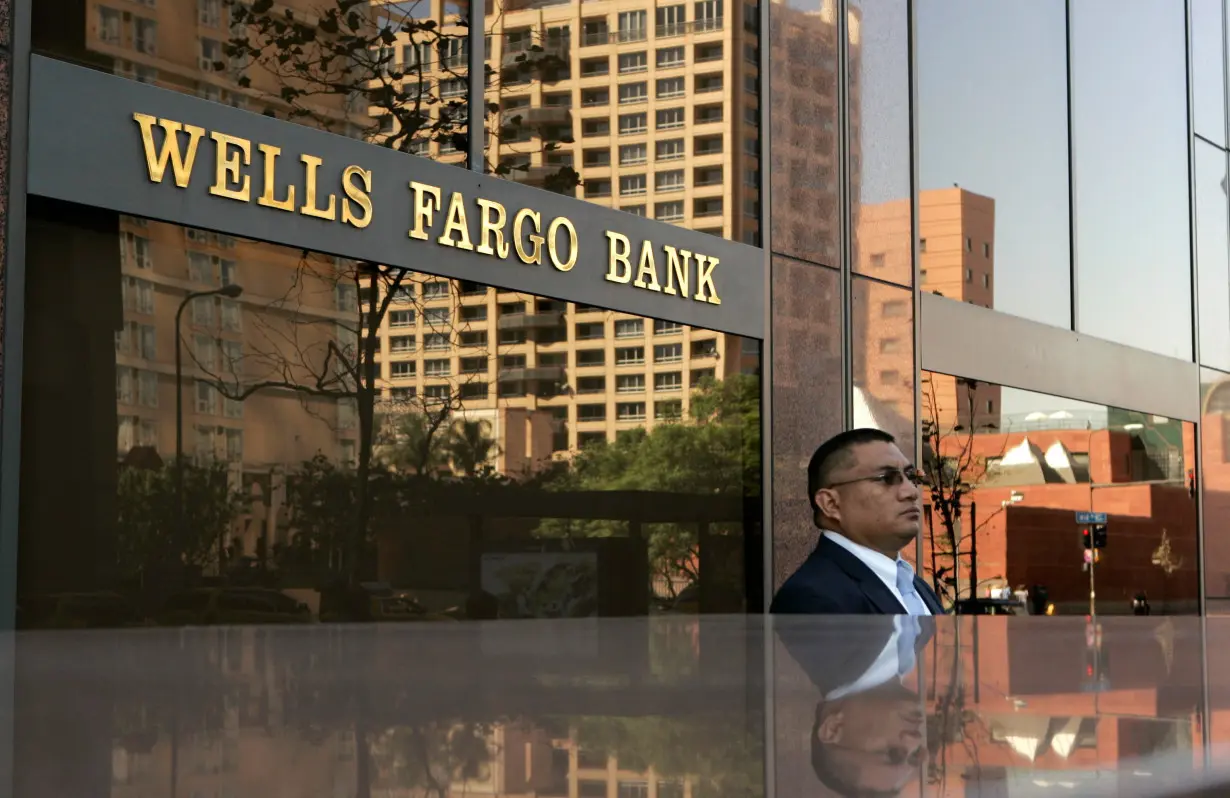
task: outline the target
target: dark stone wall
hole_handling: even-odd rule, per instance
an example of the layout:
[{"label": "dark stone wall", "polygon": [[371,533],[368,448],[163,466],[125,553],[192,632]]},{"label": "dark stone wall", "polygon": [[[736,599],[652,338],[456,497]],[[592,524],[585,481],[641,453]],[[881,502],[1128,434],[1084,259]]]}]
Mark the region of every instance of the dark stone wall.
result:
[{"label": "dark stone wall", "polygon": [[[0,329],[3,329],[5,305],[5,267],[7,263],[7,249],[6,245],[9,185],[11,92],[12,80],[12,14],[13,0],[0,0]],[[3,369],[4,363],[2,342],[0,342],[0,404],[3,400]]]}]

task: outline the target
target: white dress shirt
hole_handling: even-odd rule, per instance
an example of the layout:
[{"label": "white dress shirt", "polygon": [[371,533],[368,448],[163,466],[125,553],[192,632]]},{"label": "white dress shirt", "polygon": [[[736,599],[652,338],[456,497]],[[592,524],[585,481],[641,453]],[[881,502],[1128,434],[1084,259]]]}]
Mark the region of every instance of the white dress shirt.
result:
[{"label": "white dress shirt", "polygon": [[[851,695],[868,691],[895,679],[900,680],[911,673],[916,665],[912,649],[919,630],[918,621],[908,616],[895,616],[894,621],[894,631],[873,663],[852,683],[841,686],[825,695],[825,700],[835,700]],[[901,638],[904,634],[907,644],[911,649],[906,660],[901,655]]]},{"label": "white dress shirt", "polygon": [[[878,577],[889,591],[900,603],[903,608],[909,607],[897,586],[897,579],[899,555],[896,559],[890,558],[882,553],[856,543],[836,532],[825,530],[823,534],[856,557]],[[930,616],[931,612],[922,601],[923,614]]]}]

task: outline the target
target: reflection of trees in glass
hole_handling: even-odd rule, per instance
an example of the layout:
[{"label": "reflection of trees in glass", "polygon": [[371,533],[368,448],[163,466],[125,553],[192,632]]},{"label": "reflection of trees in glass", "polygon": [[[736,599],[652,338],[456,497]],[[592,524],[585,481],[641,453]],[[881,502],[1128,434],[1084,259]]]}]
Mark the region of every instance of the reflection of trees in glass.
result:
[{"label": "reflection of trees in glass", "polygon": [[[620,433],[614,443],[600,442],[582,449],[568,468],[547,484],[548,490],[563,491],[611,490],[646,491],[704,496],[758,496],[760,491],[760,382],[755,376],[735,375],[721,381],[706,379],[692,395],[689,422],[659,424],[650,429],[639,428]],[[670,581],[679,578],[694,582],[699,576],[697,525],[656,523],[646,527],[652,573]],[[609,537],[623,533],[622,521],[553,519],[542,522],[538,534],[551,537]]]},{"label": "reflection of trees in glass", "polygon": [[499,452],[500,448],[491,433],[491,424],[484,419],[474,420],[455,418],[450,425],[443,415],[409,411],[391,417],[382,428],[379,442],[379,459],[399,471],[418,474],[433,474],[449,468],[462,476],[473,477],[490,473],[493,468],[491,461]]},{"label": "reflection of trees in glass", "polygon": [[1164,614],[1170,609],[1168,604],[1171,586],[1171,577],[1183,566],[1183,558],[1175,554],[1167,530],[1163,527],[1159,544],[1151,554],[1151,563],[1163,572],[1163,591],[1161,612]]},{"label": "reflection of trees in glass", "polygon": [[621,770],[644,772],[652,767],[659,779],[690,779],[701,785],[703,795],[749,796],[763,794],[763,726],[755,716],[716,713],[683,717],[580,717],[573,720],[578,746],[587,751],[615,756]]},{"label": "reflection of trees in glass", "polygon": [[[231,37],[223,48],[228,60],[213,63],[213,70],[230,74],[243,89],[260,89],[271,82],[266,99],[271,108],[287,109],[288,117],[348,135],[357,130],[361,138],[395,150],[422,153],[429,140],[469,156],[468,17],[446,18],[444,25],[424,15],[431,3],[421,2],[379,4],[360,0],[325,0],[313,9],[313,19],[267,0],[249,3],[227,2],[231,10]],[[555,80],[568,65],[565,41],[521,42],[512,62],[499,72],[486,64],[486,87],[499,93],[502,74],[511,74],[519,84],[536,75]],[[516,140],[524,118],[513,110],[501,116],[499,103],[483,109],[502,139]],[[561,164],[544,178],[546,189],[568,194],[581,180],[570,164]],[[548,153],[573,140],[570,124],[544,129],[531,147]],[[515,156],[491,165],[488,171],[500,176],[527,169]]]},{"label": "reflection of trees in glass", "polygon": [[432,308],[446,312],[428,319],[423,309],[424,284],[435,281],[418,274],[370,263],[303,253],[295,265],[283,294],[245,315],[247,344],[242,352],[225,353],[219,368],[191,354],[196,366],[225,398],[241,402],[260,391],[297,395],[306,411],[341,434],[355,430],[356,491],[352,518],[334,531],[346,543],[338,550],[336,566],[352,580],[359,578],[360,550],[369,533],[374,501],[371,490],[374,449],[381,426],[390,418],[412,411],[424,417],[427,430],[446,428],[448,420],[461,406],[461,384],[483,378],[482,374],[450,379],[444,395],[401,398],[378,405],[384,384],[380,360],[382,329],[394,309],[424,319],[423,336],[441,335],[451,342],[458,335],[459,291],[449,290],[454,307]]},{"label": "reflection of trees in glass", "polygon": [[[201,465],[184,462],[184,505],[189,509],[181,524],[175,466],[162,465],[152,468],[121,466],[118,478],[116,542],[118,576],[122,579],[132,578],[154,566],[167,550],[167,543],[173,539],[175,550],[168,554],[192,566],[203,567],[217,563],[221,546],[245,507],[247,496],[231,488],[227,463],[215,462]],[[171,534],[176,528],[180,530],[178,537]]]},{"label": "reflection of trees in glass", "polygon": [[376,775],[373,786],[379,789],[424,790],[427,797],[447,798],[451,789],[471,781],[485,782],[491,779],[493,762],[492,724],[483,722],[453,722],[441,721],[389,728],[371,735],[370,751]]},{"label": "reflection of trees in glass", "polygon": [[960,406],[952,412],[953,423],[948,427],[942,420],[950,412],[941,406],[936,389],[936,374],[923,377],[923,417],[921,421],[923,452],[924,500],[927,504],[924,534],[930,551],[930,563],[920,564],[922,571],[930,573],[933,588],[944,603],[950,607],[962,598],[962,584],[968,588],[968,598],[975,598],[980,584],[1002,578],[998,576],[975,580],[977,536],[995,516],[1004,510],[1002,506],[985,516],[975,529],[966,532],[963,522],[965,514],[971,505],[968,498],[988,476],[988,457],[976,451],[979,432],[998,432],[996,425],[989,423],[978,425],[974,420],[979,418],[977,403],[978,382],[971,380],[956,380],[956,403]]}]

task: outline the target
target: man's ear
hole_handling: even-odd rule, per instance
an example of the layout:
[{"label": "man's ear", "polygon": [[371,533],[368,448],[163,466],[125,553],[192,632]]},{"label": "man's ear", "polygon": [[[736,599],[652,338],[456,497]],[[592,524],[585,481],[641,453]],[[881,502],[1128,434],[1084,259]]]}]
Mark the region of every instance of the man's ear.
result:
[{"label": "man's ear", "polygon": [[823,515],[836,520],[840,521],[840,502],[836,491],[830,489],[822,488],[817,491],[814,497],[817,505]]},{"label": "man's ear", "polygon": [[844,735],[844,712],[839,708],[826,707],[820,711],[821,716],[816,729],[816,735],[818,742],[824,745],[835,745],[840,743]]}]

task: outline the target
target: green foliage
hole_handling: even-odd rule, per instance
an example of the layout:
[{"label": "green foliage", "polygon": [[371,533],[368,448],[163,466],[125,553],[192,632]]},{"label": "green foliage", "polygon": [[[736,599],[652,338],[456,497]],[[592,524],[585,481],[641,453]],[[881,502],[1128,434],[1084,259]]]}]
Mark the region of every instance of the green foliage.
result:
[{"label": "green foliage", "polygon": [[661,779],[678,779],[689,776],[705,786],[704,795],[737,796],[756,795],[763,791],[763,732],[749,717],[732,713],[715,713],[709,716],[675,717],[581,717],[574,720],[579,745],[584,749],[616,756],[621,769],[642,771],[652,767]]},{"label": "green foliage", "polygon": [[221,462],[199,465],[184,462],[184,524],[181,530],[175,465],[171,464],[155,469],[129,467],[121,468],[118,477],[117,502],[117,562],[120,577],[132,577],[164,556],[179,557],[190,565],[204,566],[217,563],[218,541],[227,539],[233,524],[246,507],[247,497],[229,486],[227,463]]},{"label": "green foliage", "polygon": [[[488,461],[498,448],[485,421],[456,420],[448,426],[423,413],[409,412],[399,416],[389,425],[390,433],[364,475],[348,464],[337,464],[321,454],[303,463],[287,480],[287,501],[291,508],[294,534],[290,550],[284,555],[287,562],[321,566],[341,574],[347,570],[347,557],[369,554],[373,532],[384,523],[399,522],[414,515],[414,508],[427,501],[445,478],[453,485],[497,486],[507,482],[495,474]],[[358,525],[361,483],[365,479],[371,505],[367,525]],[[461,476],[450,479],[449,465]]]},{"label": "green foliage", "polygon": [[488,474],[493,470],[490,462],[499,452],[498,444],[492,435],[489,421],[455,418],[451,424],[447,423],[448,407],[436,412],[408,411],[388,420],[381,435],[379,460],[401,472],[427,475],[440,473],[449,468],[463,476],[474,477]]},{"label": "green foliage", "polygon": [[[738,374],[723,381],[705,380],[692,395],[689,422],[668,423],[622,432],[614,443],[599,443],[587,447],[575,457],[572,467],[547,484],[547,490],[568,491],[609,490],[743,497],[760,495],[760,382],[754,377]],[[643,530],[648,539],[651,567],[656,576],[697,579],[698,530],[692,525],[655,524]],[[614,536],[625,533],[621,522],[548,519],[539,526],[539,534],[545,537],[585,538]]]},{"label": "green foliage", "polygon": [[444,797],[450,794],[450,786],[454,789],[468,780],[490,780],[494,756],[491,743],[492,724],[483,722],[455,722],[439,721],[410,725],[401,725],[376,735],[371,745],[373,761],[381,775],[377,786],[388,789],[424,790],[428,796]]}]

